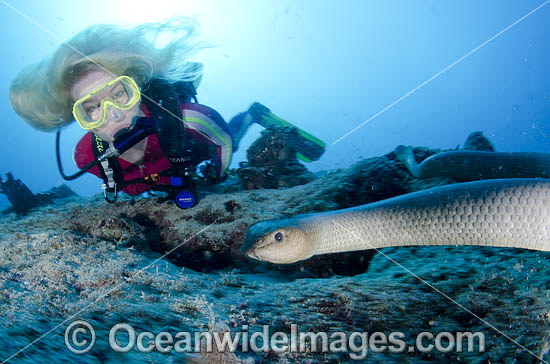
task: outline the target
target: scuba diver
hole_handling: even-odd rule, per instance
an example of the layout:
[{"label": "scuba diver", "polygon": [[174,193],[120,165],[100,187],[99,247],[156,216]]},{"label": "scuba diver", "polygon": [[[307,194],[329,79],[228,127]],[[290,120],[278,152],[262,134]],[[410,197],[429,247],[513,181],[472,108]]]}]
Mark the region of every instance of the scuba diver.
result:
[{"label": "scuba diver", "polygon": [[[237,115],[228,124],[213,108],[197,103],[196,90],[202,78],[202,64],[188,61],[188,57],[203,46],[192,41],[196,26],[185,18],[168,22],[144,24],[132,29],[103,25],[89,27],[59,47],[51,57],[23,69],[10,86],[10,99],[13,109],[31,126],[44,131],[57,130],[56,142],[58,167],[63,178],[67,180],[75,179],[88,172],[102,178],[105,200],[114,203],[120,190],[132,196],[148,191],[163,191],[181,208],[193,207],[197,201],[196,184],[213,184],[226,180],[232,153],[237,150],[240,140],[252,122],[265,126],[294,126],[278,117],[260,103],[254,103],[248,110]],[[75,120],[87,132],[75,147],[73,158],[80,171],[70,176],[64,174],[59,153],[60,129]],[[297,128],[300,136],[296,146],[298,157],[306,161],[317,160],[324,151],[324,143],[310,134]],[[156,45],[157,40],[165,34],[178,35],[161,48]]]}]

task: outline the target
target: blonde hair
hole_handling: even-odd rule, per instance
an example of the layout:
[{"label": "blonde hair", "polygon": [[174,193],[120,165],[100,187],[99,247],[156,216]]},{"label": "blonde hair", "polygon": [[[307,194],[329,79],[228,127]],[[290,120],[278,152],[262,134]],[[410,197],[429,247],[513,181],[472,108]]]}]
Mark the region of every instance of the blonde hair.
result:
[{"label": "blonde hair", "polygon": [[197,86],[202,76],[202,64],[188,61],[189,56],[207,45],[193,41],[197,31],[196,23],[187,18],[178,18],[162,23],[146,23],[130,29],[112,25],[94,25],[84,30],[58,48],[53,55],[38,63],[30,65],[21,70],[10,86],[9,94],[12,107],[22,119],[35,128],[44,131],[53,131],[73,121],[72,108],[74,101],[70,94],[71,86],[88,73],[97,70],[104,70],[116,76],[127,75],[134,78],[141,88],[153,78],[162,78],[171,82],[182,81],[191,81]]}]

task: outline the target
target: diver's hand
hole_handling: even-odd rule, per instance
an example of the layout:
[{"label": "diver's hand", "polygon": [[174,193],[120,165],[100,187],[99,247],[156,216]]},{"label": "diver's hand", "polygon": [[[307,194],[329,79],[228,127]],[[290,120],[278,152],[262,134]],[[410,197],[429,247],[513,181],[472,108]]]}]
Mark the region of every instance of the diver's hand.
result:
[{"label": "diver's hand", "polygon": [[211,160],[205,160],[197,165],[196,170],[196,175],[198,178],[198,182],[203,184],[210,185],[214,184],[219,183],[225,180],[225,178],[218,176],[218,171],[216,164]]},{"label": "diver's hand", "polygon": [[207,179],[212,173],[212,169],[216,169],[212,161],[210,160],[205,160],[198,164],[196,168],[196,175],[201,179]]}]

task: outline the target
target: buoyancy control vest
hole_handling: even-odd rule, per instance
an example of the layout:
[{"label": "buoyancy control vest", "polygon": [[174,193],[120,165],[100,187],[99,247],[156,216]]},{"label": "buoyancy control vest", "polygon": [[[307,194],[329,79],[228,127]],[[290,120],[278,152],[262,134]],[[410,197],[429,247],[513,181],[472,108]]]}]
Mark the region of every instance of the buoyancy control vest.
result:
[{"label": "buoyancy control vest", "polygon": [[[181,110],[180,105],[192,100],[197,103],[196,91],[192,83],[182,81],[174,83],[158,78],[154,78],[142,90],[142,103],[144,103],[149,113],[149,117],[156,122],[156,132],[162,151],[172,165],[170,169],[161,172],[163,176],[170,177],[170,186],[154,186],[153,190],[162,190],[168,193],[170,198],[174,199],[177,205],[184,208],[191,207],[196,203],[195,185],[192,178],[195,172],[197,164],[210,158],[213,153],[209,146],[197,142],[186,133],[184,124],[181,120]],[[117,156],[108,158],[98,165],[104,184],[105,197],[108,202],[115,202],[117,191],[128,185],[136,183],[154,183],[159,175],[125,181]],[[97,136],[92,134],[92,149],[96,160],[109,148],[109,144]],[[114,198],[110,199],[106,193],[114,194]],[[178,195],[181,201],[178,202]]]}]

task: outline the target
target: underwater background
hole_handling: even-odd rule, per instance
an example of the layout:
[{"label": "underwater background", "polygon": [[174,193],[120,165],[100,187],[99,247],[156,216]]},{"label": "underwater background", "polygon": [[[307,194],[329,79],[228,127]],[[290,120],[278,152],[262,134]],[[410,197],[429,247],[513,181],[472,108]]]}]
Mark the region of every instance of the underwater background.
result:
[{"label": "underwater background", "polygon": [[[499,151],[550,151],[550,77],[550,6],[545,6],[476,51],[347,137],[334,144],[339,138],[499,33],[543,3],[539,1],[267,1],[160,1],[137,3],[129,1],[96,1],[92,3],[65,1],[45,2],[16,0],[1,3],[2,58],[0,80],[3,101],[0,106],[3,141],[0,145],[0,174],[11,172],[37,193],[63,183],[56,166],[54,148],[55,134],[36,131],[22,121],[9,106],[8,86],[22,66],[40,60],[82,29],[97,23],[132,25],[166,19],[173,16],[188,16],[196,19],[201,29],[201,39],[215,46],[201,52],[194,59],[204,63],[205,73],[198,91],[198,101],[217,109],[227,121],[255,101],[261,102],[277,114],[326,142],[327,150],[321,159],[307,166],[312,171],[346,167],[362,158],[387,153],[399,144],[451,148],[463,142],[470,132],[481,129]],[[67,173],[75,170],[71,159],[73,147],[84,133],[75,122],[62,133],[62,156]],[[100,179],[88,175],[68,184],[77,193],[87,196],[100,192]],[[259,135],[260,127],[255,126],[248,132],[230,167],[237,167],[250,143]],[[0,195],[0,206],[8,205],[5,195]]]},{"label": "underwater background", "polygon": [[[58,200],[23,217],[10,212],[0,216],[0,359],[10,363],[166,363],[211,364],[228,363],[291,364],[470,362],[474,363],[538,363],[548,359],[550,351],[550,283],[547,266],[548,252],[488,247],[396,247],[383,249],[383,254],[366,251],[320,256],[286,267],[247,259],[239,250],[248,226],[260,220],[347,207],[450,182],[436,178],[424,181],[413,178],[391,152],[400,144],[415,146],[416,159],[461,145],[473,131],[481,131],[498,151],[550,152],[550,1],[244,1],[131,1],[51,2],[0,0],[0,28],[2,32],[2,122],[5,137],[0,146],[0,175],[10,172],[37,193],[62,184],[55,160],[55,134],[36,131],[22,121],[9,106],[8,86],[22,67],[52,53],[63,42],[91,24],[106,23],[130,26],[182,16],[195,18],[200,27],[200,39],[212,45],[191,59],[205,64],[197,100],[219,111],[226,121],[258,100],[283,118],[327,142],[327,148],[320,160],[303,165],[316,174],[297,187],[264,189],[213,187],[193,209],[181,210],[151,198],[120,197],[116,204],[106,204],[101,193],[101,179],[88,175],[66,184],[81,196]],[[252,353],[239,350],[235,355],[114,353],[105,340],[111,325],[124,321],[143,331],[237,331],[248,324],[252,334],[268,323],[273,331],[288,332],[291,322],[312,332],[404,332],[408,341],[423,330],[483,332],[486,336],[486,353],[372,353],[358,361],[343,353]],[[91,321],[98,333],[98,344],[87,356],[70,353],[62,340],[67,318]],[[71,151],[84,132],[75,123],[63,130],[61,151],[66,174],[75,172]],[[255,124],[248,132],[229,166],[236,169],[263,129]],[[9,205],[5,196],[0,194],[0,210]],[[468,310],[452,303],[436,287]]]}]

